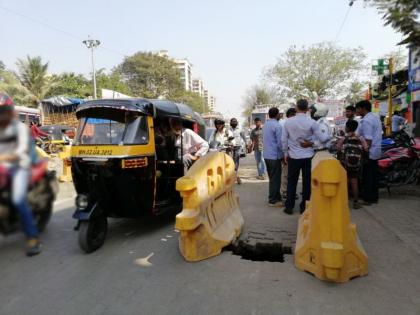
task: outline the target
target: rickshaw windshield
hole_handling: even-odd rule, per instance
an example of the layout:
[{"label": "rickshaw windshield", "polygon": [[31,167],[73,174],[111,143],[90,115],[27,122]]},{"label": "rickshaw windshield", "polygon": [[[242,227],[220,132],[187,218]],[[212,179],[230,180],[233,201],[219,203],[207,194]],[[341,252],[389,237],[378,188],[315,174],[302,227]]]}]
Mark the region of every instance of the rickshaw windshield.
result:
[{"label": "rickshaw windshield", "polygon": [[121,112],[116,113],[115,111],[111,116],[109,113],[97,114],[90,114],[85,117],[82,117],[79,121],[79,128],[77,134],[77,145],[118,145],[141,144],[147,144],[149,139],[147,124],[147,117],[131,113],[131,112]]}]

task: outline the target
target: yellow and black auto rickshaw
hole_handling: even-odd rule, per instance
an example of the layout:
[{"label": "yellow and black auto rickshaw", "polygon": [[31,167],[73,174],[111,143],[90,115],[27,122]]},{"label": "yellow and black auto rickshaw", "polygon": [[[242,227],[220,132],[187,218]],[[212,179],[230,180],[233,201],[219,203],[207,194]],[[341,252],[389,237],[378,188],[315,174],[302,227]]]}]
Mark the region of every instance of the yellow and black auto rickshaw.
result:
[{"label": "yellow and black auto rickshaw", "polygon": [[185,128],[191,128],[204,138],[205,129],[204,122],[199,115],[186,105],[162,100],[134,99],[106,99],[84,102],[78,109],[76,113],[79,123],[77,134],[72,147],[72,172],[74,185],[77,192],[76,210],[72,217],[78,221],[77,226],[80,247],[86,252],[91,252],[102,246],[106,237],[109,217],[124,217],[135,218],[147,214],[158,216],[170,212],[176,213],[182,209],[182,200],[175,188],[175,181],[184,175],[184,166],[182,162],[182,148],[175,146],[175,138],[170,131],[169,119],[180,120]]}]

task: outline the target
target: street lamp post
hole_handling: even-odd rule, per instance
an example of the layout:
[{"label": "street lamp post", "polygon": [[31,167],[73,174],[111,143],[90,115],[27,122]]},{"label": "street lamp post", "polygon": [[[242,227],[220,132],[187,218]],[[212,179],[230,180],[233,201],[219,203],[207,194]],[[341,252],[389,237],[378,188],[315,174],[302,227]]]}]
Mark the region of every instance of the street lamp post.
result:
[{"label": "street lamp post", "polygon": [[93,84],[93,96],[95,100],[97,97],[96,80],[96,76],[94,62],[94,49],[100,45],[100,41],[98,40],[90,39],[82,41],[84,42],[82,43],[85,44],[87,48],[91,50],[91,60],[92,64]]}]

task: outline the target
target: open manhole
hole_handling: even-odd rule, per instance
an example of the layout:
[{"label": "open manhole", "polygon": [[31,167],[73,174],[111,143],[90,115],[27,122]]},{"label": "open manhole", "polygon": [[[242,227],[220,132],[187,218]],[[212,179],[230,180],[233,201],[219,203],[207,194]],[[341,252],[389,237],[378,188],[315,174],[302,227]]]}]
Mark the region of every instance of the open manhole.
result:
[{"label": "open manhole", "polygon": [[296,237],[291,233],[287,231],[283,231],[275,229],[267,229],[262,231],[250,231],[241,236],[238,240],[226,249],[230,251],[235,255],[241,256],[242,259],[254,261],[280,262],[284,262],[284,255],[288,255],[292,254],[292,248]]}]

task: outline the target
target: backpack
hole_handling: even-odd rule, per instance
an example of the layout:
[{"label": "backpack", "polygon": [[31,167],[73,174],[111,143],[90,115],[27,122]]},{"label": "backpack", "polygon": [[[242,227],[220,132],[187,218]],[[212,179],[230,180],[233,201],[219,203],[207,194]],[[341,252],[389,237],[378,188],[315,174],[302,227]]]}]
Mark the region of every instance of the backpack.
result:
[{"label": "backpack", "polygon": [[345,137],[343,144],[343,149],[342,162],[344,167],[349,171],[358,171],[361,169],[363,161],[363,148],[360,139],[357,137]]}]

